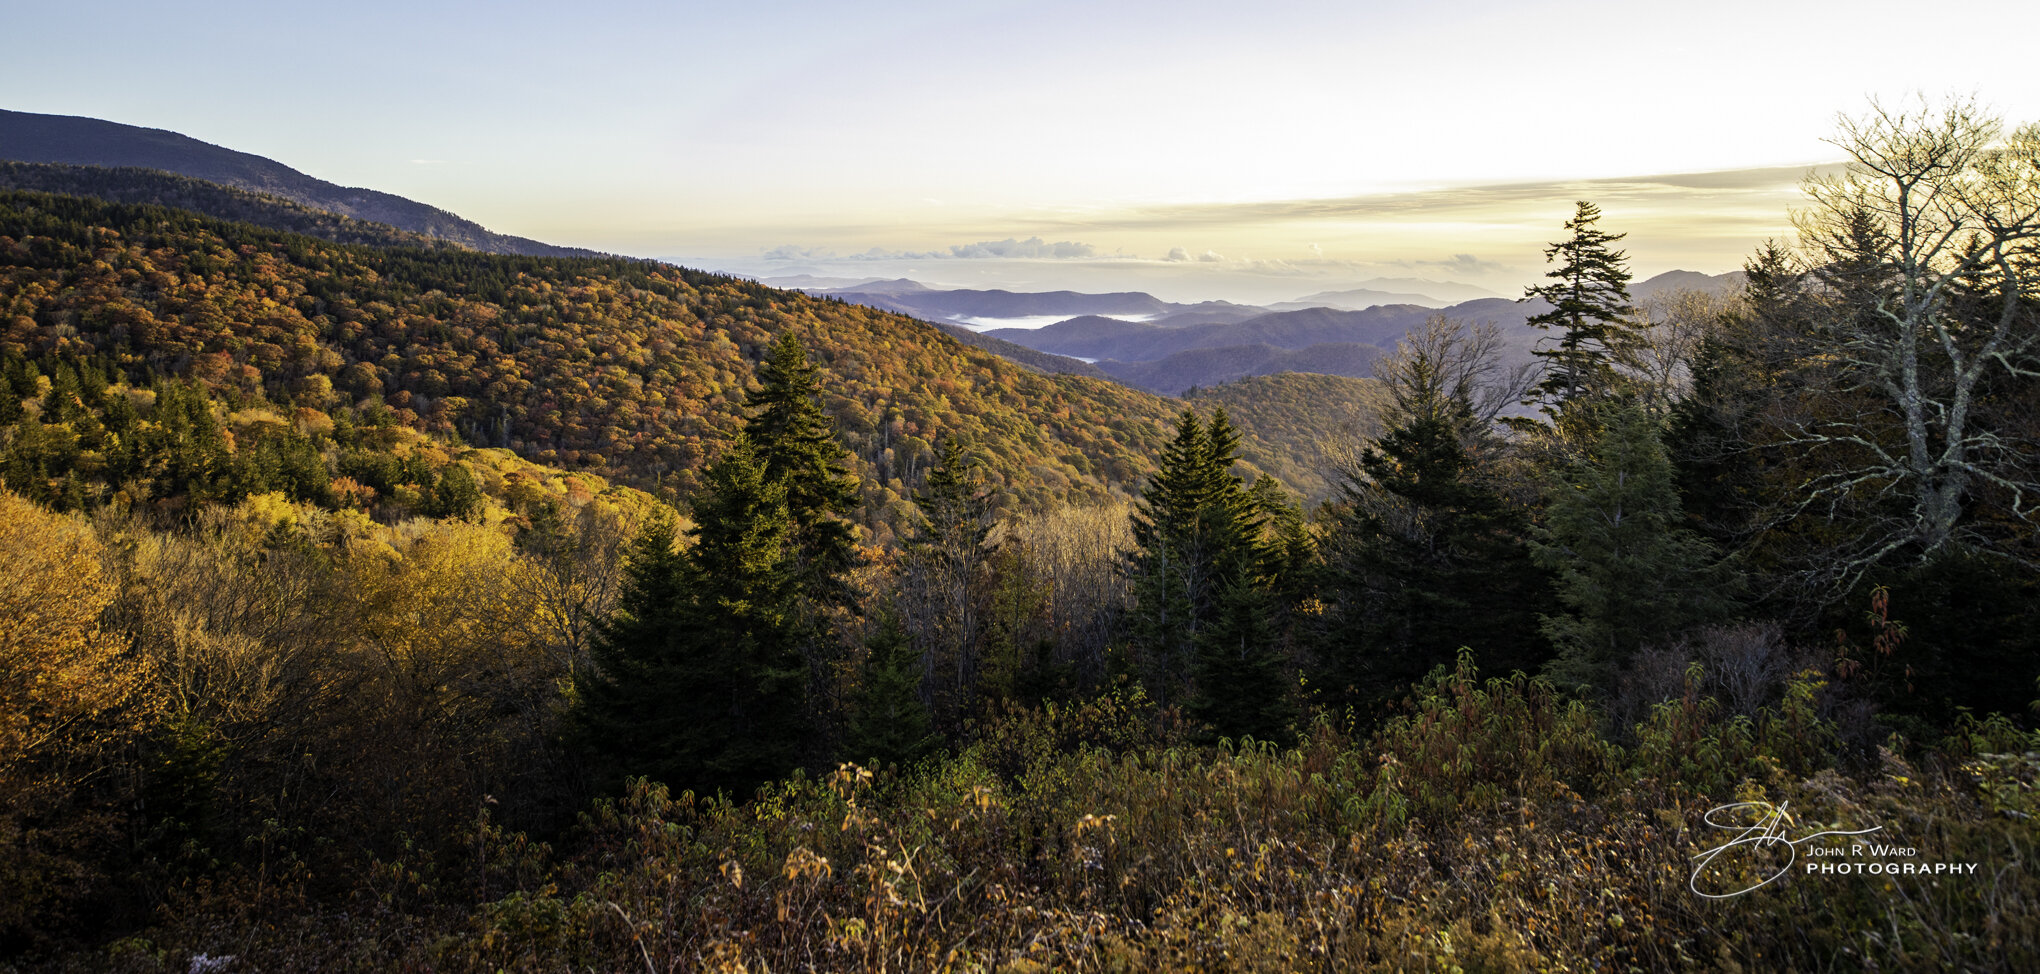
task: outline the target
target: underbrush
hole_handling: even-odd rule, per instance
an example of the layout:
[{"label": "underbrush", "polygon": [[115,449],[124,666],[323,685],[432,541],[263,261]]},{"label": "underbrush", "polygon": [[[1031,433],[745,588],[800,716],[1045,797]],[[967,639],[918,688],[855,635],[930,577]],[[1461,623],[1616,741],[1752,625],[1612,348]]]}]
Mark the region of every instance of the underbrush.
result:
[{"label": "underbrush", "polygon": [[[2034,860],[2035,742],[2007,724],[1983,723],[1911,761],[1886,748],[1868,765],[1836,768],[1834,733],[1818,714],[1823,685],[1811,672],[1792,680],[1777,705],[1725,718],[1697,689],[1656,707],[1621,746],[1604,737],[1591,710],[1526,677],[1481,680],[1466,660],[1422,684],[1408,713],[1357,740],[1321,719],[1287,749],[1250,741],[1196,749],[1173,744],[1138,694],[1006,713],[959,754],[908,769],[844,767],[820,778],[796,774],[739,806],[636,781],[624,797],[598,803],[556,849],[494,826],[484,807],[452,857],[378,863],[345,900],[298,895],[312,879],[283,870],[191,888],[155,928],[58,965],[81,969],[189,971],[200,955],[223,970],[1042,971],[2040,969],[2040,873]],[[1770,876],[1776,858],[1728,855],[1695,879],[1696,856],[1738,836],[1709,823],[1710,810],[1732,802],[1768,802],[1787,837],[1880,826],[1879,841],[1915,850],[1912,861],[1978,864],[1966,875],[1806,875],[1809,852],[1777,880],[1728,899],[1697,896],[1696,885],[1733,890]]]}]

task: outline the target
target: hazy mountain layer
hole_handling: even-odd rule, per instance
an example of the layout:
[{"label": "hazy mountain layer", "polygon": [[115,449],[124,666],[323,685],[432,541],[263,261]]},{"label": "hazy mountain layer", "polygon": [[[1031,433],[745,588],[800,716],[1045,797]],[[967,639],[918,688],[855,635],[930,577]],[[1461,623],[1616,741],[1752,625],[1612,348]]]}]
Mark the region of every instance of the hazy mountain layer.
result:
[{"label": "hazy mountain layer", "polygon": [[1353,342],[1321,343],[1294,350],[1259,344],[1185,350],[1154,361],[1126,362],[1102,360],[1096,365],[1115,378],[1141,388],[1173,396],[1193,387],[1283,372],[1307,372],[1359,378],[1372,375],[1373,364],[1387,352],[1377,346]]},{"label": "hazy mountain layer", "polygon": [[1194,311],[1231,310],[1246,307],[1223,301],[1183,304],[1168,302],[1145,292],[1088,293],[1071,291],[1017,292],[1002,290],[913,290],[900,286],[914,282],[887,282],[886,286],[822,292],[833,298],[933,319],[992,318],[1019,318],[1052,315],[1104,315],[1157,316]]}]

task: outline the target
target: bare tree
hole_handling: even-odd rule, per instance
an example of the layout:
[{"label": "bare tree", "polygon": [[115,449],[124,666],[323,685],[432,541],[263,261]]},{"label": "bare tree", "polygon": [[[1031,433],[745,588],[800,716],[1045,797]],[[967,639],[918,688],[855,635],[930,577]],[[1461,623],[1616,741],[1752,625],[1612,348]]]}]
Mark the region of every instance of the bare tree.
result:
[{"label": "bare tree", "polygon": [[1625,357],[1626,369],[1645,408],[1660,415],[1691,394],[1693,361],[1705,339],[1719,328],[1719,323],[1734,312],[1740,296],[1689,289],[1677,289],[1649,297],[1637,303],[1637,341]]},{"label": "bare tree", "polygon": [[1852,160],[1841,175],[1810,177],[1804,186],[1812,205],[1794,216],[1814,272],[1821,315],[1803,337],[1813,341],[1801,359],[1816,399],[1785,418],[1785,443],[1817,463],[1797,513],[1850,513],[1868,521],[1855,542],[1831,556],[1831,573],[1844,580],[1899,552],[1924,557],[1952,544],[1991,544],[1964,521],[1965,505],[1979,491],[1999,496],[2012,519],[2029,524],[2040,487],[2025,447],[1979,417],[1979,395],[1988,382],[2040,377],[2040,328],[2034,305],[2040,290],[2040,124],[2010,132],[1967,100],[1937,108],[1926,104],[1895,111],[1876,105],[1865,118],[1844,119],[1834,141]]},{"label": "bare tree", "polygon": [[998,542],[1010,538],[1021,541],[1027,568],[1046,585],[1047,621],[1063,661],[1073,663],[1087,682],[1102,678],[1106,648],[1116,634],[1132,597],[1129,582],[1118,569],[1118,554],[1132,547],[1128,505],[1117,504],[1092,507],[1067,507],[1002,523]]},{"label": "bare tree", "polygon": [[1541,378],[1538,363],[1512,356],[1499,326],[1492,322],[1472,323],[1435,314],[1401,338],[1393,352],[1375,365],[1374,376],[1384,384],[1391,401],[1390,423],[1405,423],[1417,419],[1442,418],[1456,426],[1463,440],[1476,443],[1491,439],[1501,413],[1523,400]]}]

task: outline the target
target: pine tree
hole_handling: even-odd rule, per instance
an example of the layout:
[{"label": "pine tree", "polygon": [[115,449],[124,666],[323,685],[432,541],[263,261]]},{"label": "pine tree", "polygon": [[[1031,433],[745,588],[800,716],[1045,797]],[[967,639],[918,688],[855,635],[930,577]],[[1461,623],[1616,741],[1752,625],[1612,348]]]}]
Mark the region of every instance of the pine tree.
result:
[{"label": "pine tree", "polygon": [[656,519],[634,543],[616,616],[599,631],[593,653],[599,674],[582,693],[579,722],[581,740],[600,757],[612,775],[645,775],[679,787],[725,791],[739,795],[794,768],[807,734],[797,576],[788,558],[791,527],[782,486],[766,479],[763,464],[742,435],[704,474],[704,488],[694,507],[693,543],[684,554],[674,554],[671,521]]},{"label": "pine tree", "polygon": [[1472,648],[1482,670],[1497,673],[1534,668],[1547,657],[1535,610],[1549,598],[1545,574],[1530,563],[1525,516],[1481,479],[1448,409],[1429,409],[1408,417],[1363,451],[1358,467],[1344,485],[1328,541],[1322,593],[1327,606],[1316,636],[1321,679],[1336,696],[1372,715],[1438,665],[1451,665],[1460,647]]},{"label": "pine tree", "polygon": [[1205,465],[1207,441],[1203,424],[1194,411],[1186,409],[1179,419],[1174,439],[1168,444],[1130,519],[1134,546],[1125,567],[1131,579],[1135,603],[1132,618],[1133,642],[1140,651],[1151,695],[1164,704],[1172,702],[1186,674],[1201,613],[1208,610],[1212,584],[1208,509],[1214,488]]},{"label": "pine tree", "polygon": [[1188,684],[1187,710],[1220,735],[1268,737],[1281,734],[1290,714],[1286,663],[1275,635],[1277,606],[1271,583],[1272,556],[1263,540],[1266,517],[1233,468],[1240,437],[1219,409],[1207,425],[1186,409],[1154,475],[1137,503],[1131,524],[1136,546],[1125,566],[1134,582],[1133,640],[1144,656],[1151,693],[1163,704],[1175,699]]},{"label": "pine tree", "polygon": [[706,495],[694,504],[694,544],[688,549],[686,562],[691,628],[706,666],[701,683],[708,711],[694,735],[710,742],[699,748],[710,779],[728,785],[750,786],[793,769],[807,734],[806,669],[800,653],[808,632],[799,607],[801,574],[788,557],[788,540],[794,529],[783,484],[769,479],[765,466],[742,435],[705,474]]},{"label": "pine tree", "polygon": [[921,655],[915,652],[897,615],[888,612],[881,618],[878,630],[868,639],[848,734],[848,758],[862,762],[882,762],[896,766],[910,763],[932,751],[939,739],[932,732],[928,711],[921,701]]},{"label": "pine tree", "polygon": [[1609,247],[1627,234],[1608,234],[1595,227],[1602,213],[1592,202],[1578,201],[1575,216],[1563,225],[1570,237],[1545,249],[1546,262],[1559,261],[1559,266],[1545,275],[1554,282],[1526,289],[1526,298],[1541,298],[1554,306],[1550,311],[1528,318],[1525,324],[1542,329],[1560,329],[1555,347],[1536,349],[1533,353],[1545,362],[1545,378],[1535,389],[1543,398],[1545,412],[1554,417],[1576,400],[1607,396],[1619,383],[1616,369],[1638,341],[1627,286],[1631,277],[1626,265],[1626,253]]},{"label": "pine tree", "polygon": [[1605,687],[1611,674],[1646,644],[1719,619],[1731,607],[1730,578],[1720,566],[1712,546],[1685,525],[1670,462],[1662,445],[1656,421],[1636,407],[1613,411],[1590,456],[1550,485],[1545,522],[1532,549],[1536,563],[1556,573],[1558,598],[1569,611],[1546,615],[1543,628],[1559,651],[1551,672],[1563,682]]},{"label": "pine tree", "polygon": [[849,595],[838,580],[857,561],[852,528],[844,518],[855,509],[858,497],[855,481],[847,472],[847,452],[836,439],[834,422],[820,402],[820,374],[797,337],[788,332],[779,338],[756,371],[760,386],[749,395],[746,405],[753,411],[746,428],[767,480],[782,486],[791,527],[789,538],[804,588],[819,600],[846,603]]},{"label": "pine tree", "polygon": [[683,620],[689,591],[683,579],[684,561],[678,551],[674,519],[662,511],[654,514],[633,540],[625,555],[623,578],[614,614],[599,625],[591,650],[595,675],[578,687],[572,726],[581,746],[596,755],[599,775],[610,788],[624,775],[643,775],[680,784],[695,769],[663,760],[671,738],[689,729],[674,708],[673,687],[686,682]]},{"label": "pine tree", "polygon": [[426,512],[435,517],[468,520],[479,516],[486,507],[486,498],[465,464],[453,463],[448,466],[432,487]]}]

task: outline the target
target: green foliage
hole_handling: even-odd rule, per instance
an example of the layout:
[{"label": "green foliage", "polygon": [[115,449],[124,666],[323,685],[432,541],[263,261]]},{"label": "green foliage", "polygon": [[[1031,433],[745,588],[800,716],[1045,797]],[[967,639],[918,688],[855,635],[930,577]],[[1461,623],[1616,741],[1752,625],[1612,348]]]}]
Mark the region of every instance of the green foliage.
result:
[{"label": "green foliage", "polygon": [[759,385],[745,403],[753,412],[745,428],[766,479],[784,491],[793,561],[811,594],[844,598],[848,593],[834,586],[837,579],[855,563],[853,530],[843,517],[853,510],[857,489],[844,464],[845,451],[836,439],[834,422],[821,407],[820,371],[810,362],[801,340],[790,333],[781,335],[757,370]]},{"label": "green foliage", "polygon": [[1541,298],[1554,306],[1551,310],[1527,319],[1526,324],[1542,329],[1560,330],[1554,346],[1533,351],[1545,364],[1547,374],[1536,390],[1544,397],[1546,413],[1554,417],[1573,401],[1607,396],[1617,388],[1617,365],[1623,362],[1637,340],[1627,288],[1630,277],[1624,252],[1609,247],[1627,235],[1606,233],[1596,226],[1602,213],[1592,202],[1578,201],[1575,216],[1564,224],[1568,239],[1554,243],[1545,250],[1546,261],[1560,264],[1546,274],[1554,282],[1526,289],[1526,297]]},{"label": "green foliage", "polygon": [[1684,525],[1670,464],[1660,441],[1656,422],[1635,407],[1615,409],[1588,457],[1565,471],[1548,486],[1548,513],[1533,545],[1535,563],[1555,573],[1558,597],[1568,611],[1546,615],[1544,630],[1558,650],[1553,676],[1569,685],[1607,686],[1610,674],[1643,646],[1717,619],[1732,605],[1725,576],[1710,545]]},{"label": "green foliage", "polygon": [[847,753],[856,759],[876,765],[909,765],[932,751],[940,743],[921,697],[923,668],[921,655],[915,652],[896,615],[882,617],[878,630],[868,639],[846,742]]},{"label": "green foliage", "polygon": [[1527,515],[1504,499],[1469,456],[1450,417],[1433,415],[1397,424],[1363,452],[1330,527],[1321,590],[1325,608],[1313,629],[1321,683],[1330,686],[1336,701],[1354,704],[1373,715],[1432,669],[1450,663],[1462,647],[1470,647],[1481,667],[1502,672],[1533,669],[1547,657],[1535,614],[1549,599],[1548,577],[1530,561]]},{"label": "green foliage", "polygon": [[456,463],[448,466],[432,485],[429,500],[422,511],[430,516],[465,520],[474,518],[482,512],[485,499],[466,465]]},{"label": "green foliage", "polygon": [[784,486],[767,478],[764,465],[741,435],[706,473],[707,487],[695,505],[691,546],[676,554],[673,522],[662,517],[651,522],[633,545],[615,620],[601,630],[593,655],[600,673],[584,691],[579,710],[580,739],[609,769],[609,781],[642,775],[680,787],[747,795],[756,785],[793,769],[808,735],[806,699],[807,668],[799,653],[804,627],[798,608],[799,576],[790,559],[791,523]]},{"label": "green foliage", "polygon": [[1288,663],[1274,637],[1276,605],[1272,596],[1269,552],[1262,537],[1267,517],[1233,469],[1239,438],[1219,409],[1207,425],[1187,409],[1132,515],[1133,549],[1125,566],[1134,583],[1133,638],[1151,694],[1166,705],[1187,687],[1191,715],[1225,736],[1279,737],[1293,712],[1287,677]]}]

